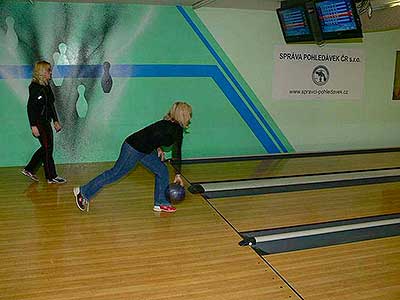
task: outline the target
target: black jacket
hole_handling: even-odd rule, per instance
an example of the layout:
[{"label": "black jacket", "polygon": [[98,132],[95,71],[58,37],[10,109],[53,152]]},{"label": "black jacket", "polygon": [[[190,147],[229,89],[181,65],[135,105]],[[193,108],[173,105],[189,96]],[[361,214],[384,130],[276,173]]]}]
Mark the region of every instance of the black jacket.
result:
[{"label": "black jacket", "polygon": [[58,121],[58,117],[55,108],[54,104],[55,100],[54,95],[50,87],[38,84],[39,83],[32,82],[29,87],[29,96],[28,100],[27,109],[30,126],[35,126],[39,123],[44,122]]},{"label": "black jacket", "polygon": [[161,120],[150,125],[134,133],[127,137],[125,141],[134,148],[140,152],[149,154],[150,153],[159,147],[172,147],[172,156],[173,162],[178,174],[181,170],[181,152],[183,136],[183,128],[177,123],[170,121],[165,120]]}]

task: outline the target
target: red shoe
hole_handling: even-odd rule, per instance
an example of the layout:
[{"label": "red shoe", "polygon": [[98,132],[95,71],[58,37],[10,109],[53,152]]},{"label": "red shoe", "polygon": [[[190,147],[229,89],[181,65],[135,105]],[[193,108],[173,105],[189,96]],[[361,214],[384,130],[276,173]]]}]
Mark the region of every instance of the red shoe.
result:
[{"label": "red shoe", "polygon": [[76,187],[74,188],[73,189],[73,193],[75,197],[77,206],[81,211],[85,211],[89,212],[89,201],[86,200],[82,195],[80,191],[80,187]]},{"label": "red shoe", "polygon": [[161,206],[156,205],[153,207],[153,211],[160,212],[165,212],[172,213],[176,211],[176,208],[170,205],[159,205]]}]

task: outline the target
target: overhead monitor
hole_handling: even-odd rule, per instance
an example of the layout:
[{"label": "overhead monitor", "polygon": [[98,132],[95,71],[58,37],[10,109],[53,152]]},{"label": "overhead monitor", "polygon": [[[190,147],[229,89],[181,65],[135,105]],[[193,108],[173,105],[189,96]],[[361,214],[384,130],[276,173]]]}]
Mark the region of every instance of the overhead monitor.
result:
[{"label": "overhead monitor", "polygon": [[317,0],[315,4],[323,40],[350,38],[355,38],[362,37],[362,31],[360,19],[354,2],[353,0]]},{"label": "overhead monitor", "polygon": [[297,42],[314,41],[313,35],[310,28],[309,23],[304,5],[299,5],[293,7],[281,8],[277,9],[277,12],[282,31],[286,42],[289,43]]}]

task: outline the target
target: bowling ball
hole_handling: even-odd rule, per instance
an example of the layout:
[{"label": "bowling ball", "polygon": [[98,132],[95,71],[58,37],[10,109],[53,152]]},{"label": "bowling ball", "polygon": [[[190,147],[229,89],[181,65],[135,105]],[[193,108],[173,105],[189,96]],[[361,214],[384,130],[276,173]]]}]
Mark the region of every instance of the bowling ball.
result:
[{"label": "bowling ball", "polygon": [[174,203],[177,203],[183,201],[185,197],[185,188],[180,185],[175,183],[170,183],[172,184],[169,184],[166,190],[166,196],[168,200]]}]

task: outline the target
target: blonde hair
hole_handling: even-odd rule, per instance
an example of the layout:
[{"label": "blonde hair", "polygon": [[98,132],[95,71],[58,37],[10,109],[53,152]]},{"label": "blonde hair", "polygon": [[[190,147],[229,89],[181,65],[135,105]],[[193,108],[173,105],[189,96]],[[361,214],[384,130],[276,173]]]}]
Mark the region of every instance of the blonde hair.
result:
[{"label": "blonde hair", "polygon": [[172,106],[168,113],[164,116],[164,120],[174,121],[179,123],[181,127],[186,128],[189,126],[189,123],[192,117],[192,108],[189,104],[185,102],[177,101]]},{"label": "blonde hair", "polygon": [[41,85],[48,85],[48,81],[45,77],[45,75],[46,69],[50,67],[51,69],[51,65],[49,62],[45,61],[39,61],[34,64],[33,74],[32,81]]}]

